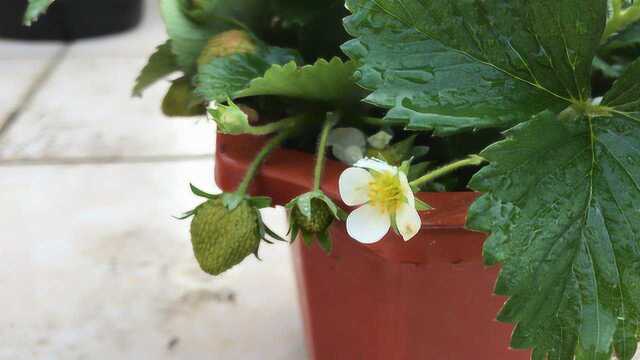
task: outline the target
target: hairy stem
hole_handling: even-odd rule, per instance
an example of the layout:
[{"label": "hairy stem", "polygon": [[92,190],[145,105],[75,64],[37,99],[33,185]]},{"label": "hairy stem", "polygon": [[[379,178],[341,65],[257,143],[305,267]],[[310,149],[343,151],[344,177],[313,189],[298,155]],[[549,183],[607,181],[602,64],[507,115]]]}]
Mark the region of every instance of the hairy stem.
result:
[{"label": "hairy stem", "polygon": [[324,122],[319,138],[316,158],[316,162],[314,172],[314,177],[313,190],[315,191],[320,189],[324,167],[325,160],[326,154],[327,143],[330,131],[337,122],[337,118],[331,114],[328,114]]},{"label": "hairy stem", "polygon": [[240,196],[244,197],[250,184],[251,184],[263,162],[270,153],[276,148],[282,144],[282,143],[292,132],[291,128],[287,128],[278,133],[277,135],[270,139],[264,147],[260,151],[250,165],[243,179],[236,189],[235,193]]},{"label": "hairy stem", "polygon": [[291,117],[287,118],[274,122],[259,126],[254,126],[247,128],[246,133],[249,134],[259,136],[271,134],[279,131],[283,129],[291,126],[297,122],[302,117]]},{"label": "hairy stem", "polygon": [[430,172],[419,178],[413,181],[408,184],[412,187],[417,187],[423,184],[436,179],[440,177],[448,174],[461,168],[468,166],[476,166],[480,165],[486,161],[485,159],[477,155],[472,155],[467,158],[448,164]]}]

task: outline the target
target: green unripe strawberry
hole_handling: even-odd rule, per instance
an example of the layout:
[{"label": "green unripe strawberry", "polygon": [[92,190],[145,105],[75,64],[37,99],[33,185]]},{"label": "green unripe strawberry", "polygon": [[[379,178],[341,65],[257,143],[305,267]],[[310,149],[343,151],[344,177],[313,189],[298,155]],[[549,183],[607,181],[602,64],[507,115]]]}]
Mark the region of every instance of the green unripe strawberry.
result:
[{"label": "green unripe strawberry", "polygon": [[229,30],[214,36],[209,39],[205,47],[196,62],[200,65],[207,64],[216,58],[228,56],[235,54],[255,53],[258,48],[247,32],[240,30]]},{"label": "green unripe strawberry", "polygon": [[334,219],[334,215],[325,202],[317,198],[313,198],[311,201],[311,217],[309,218],[304,215],[300,210],[298,206],[294,206],[291,213],[291,219],[298,227],[302,231],[307,233],[316,234],[324,233],[332,223]]},{"label": "green unripe strawberry", "polygon": [[217,275],[240,263],[244,259],[257,251],[261,239],[260,234],[258,212],[244,200],[233,210],[228,210],[221,199],[211,199],[197,208],[191,224],[191,239],[196,259],[204,271],[213,275]]}]

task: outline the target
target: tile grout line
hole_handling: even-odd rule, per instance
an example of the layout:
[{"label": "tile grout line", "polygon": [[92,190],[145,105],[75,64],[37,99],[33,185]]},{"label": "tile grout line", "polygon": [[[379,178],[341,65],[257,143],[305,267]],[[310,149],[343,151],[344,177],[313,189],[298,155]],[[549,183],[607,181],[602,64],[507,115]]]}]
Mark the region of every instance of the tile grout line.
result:
[{"label": "tile grout line", "polygon": [[197,161],[198,160],[209,160],[213,161],[213,154],[196,154],[192,155],[173,155],[139,156],[110,156],[98,157],[76,158],[30,158],[16,159],[0,160],[0,167],[9,166],[13,167],[18,166],[48,166],[71,165],[99,165],[122,164],[144,164],[170,162]]},{"label": "tile grout line", "polygon": [[35,96],[39,91],[39,86],[45,83],[58,66],[62,63],[68,53],[71,44],[65,44],[62,48],[55,53],[51,60],[35,79],[30,84],[25,94],[15,107],[9,114],[4,122],[0,125],[0,138],[7,133],[10,128],[17,120],[23,111],[31,102]]}]

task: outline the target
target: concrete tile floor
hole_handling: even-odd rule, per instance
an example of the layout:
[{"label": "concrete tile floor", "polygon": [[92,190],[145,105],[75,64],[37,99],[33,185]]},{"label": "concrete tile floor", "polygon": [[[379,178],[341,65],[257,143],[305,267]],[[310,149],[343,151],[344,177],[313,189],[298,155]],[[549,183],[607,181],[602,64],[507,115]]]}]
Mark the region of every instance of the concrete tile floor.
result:
[{"label": "concrete tile floor", "polygon": [[[158,108],[166,83],[149,90],[141,100],[128,97],[134,77],[156,45],[164,40],[164,31],[154,4],[150,1],[144,23],[134,32],[71,44],[33,43],[0,40],[0,67],[4,75],[0,81],[0,215],[0,309],[0,360],[45,359],[248,359],[302,360],[306,358],[289,251],[285,245],[262,246],[262,263],[251,258],[217,279],[203,274],[193,259],[188,236],[188,221],[177,221],[171,217],[191,208],[199,202],[188,190],[189,181],[215,192],[212,176],[213,126],[205,121],[163,118]],[[282,212],[271,210],[267,217],[284,229]]]}]

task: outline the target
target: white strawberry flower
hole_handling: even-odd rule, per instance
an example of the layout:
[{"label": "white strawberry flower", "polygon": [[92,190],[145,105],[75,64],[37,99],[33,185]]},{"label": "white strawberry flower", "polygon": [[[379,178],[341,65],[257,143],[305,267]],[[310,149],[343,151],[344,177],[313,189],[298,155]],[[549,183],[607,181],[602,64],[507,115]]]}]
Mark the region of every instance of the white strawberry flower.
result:
[{"label": "white strawberry flower", "polygon": [[345,170],[341,175],[339,181],[339,189],[343,202],[349,206],[361,206],[349,214],[346,223],[347,231],[351,237],[362,243],[375,243],[384,237],[391,227],[394,220],[396,228],[406,242],[418,233],[421,226],[421,219],[416,209],[415,198],[405,173],[381,160],[366,158],[359,161],[352,167]]}]

